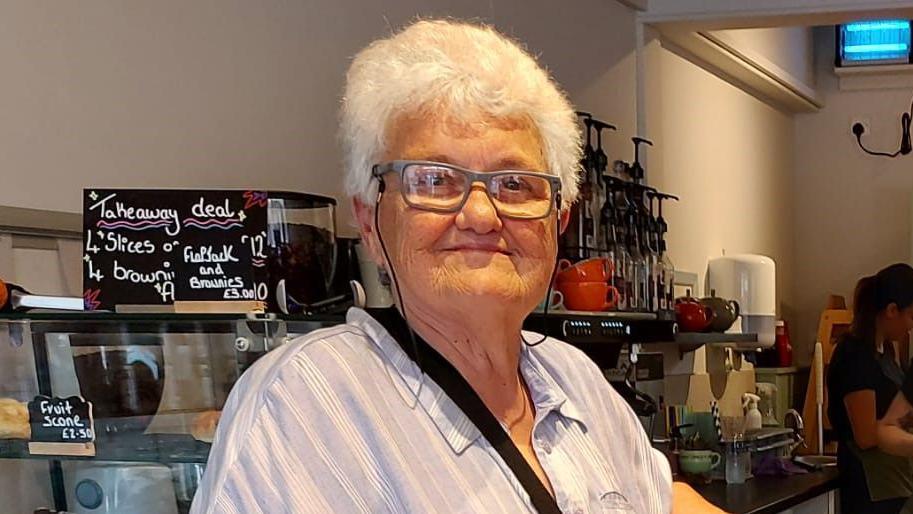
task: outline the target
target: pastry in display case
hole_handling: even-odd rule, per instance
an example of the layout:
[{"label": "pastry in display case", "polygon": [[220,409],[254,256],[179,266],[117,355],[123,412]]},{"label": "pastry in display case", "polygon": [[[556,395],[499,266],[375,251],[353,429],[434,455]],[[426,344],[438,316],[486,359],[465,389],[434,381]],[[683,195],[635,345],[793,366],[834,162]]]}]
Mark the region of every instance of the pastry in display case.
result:
[{"label": "pastry in display case", "polygon": [[344,322],[341,315],[281,317],[269,314],[123,314],[97,313],[0,313],[0,498],[4,498],[3,512],[24,513],[63,511],[81,514],[184,514],[188,511],[205,466],[223,406],[234,383],[246,368],[271,349],[312,330]]},{"label": "pastry in display case", "polygon": [[30,429],[28,413],[26,403],[10,398],[0,398],[0,439],[28,439],[31,433]]}]

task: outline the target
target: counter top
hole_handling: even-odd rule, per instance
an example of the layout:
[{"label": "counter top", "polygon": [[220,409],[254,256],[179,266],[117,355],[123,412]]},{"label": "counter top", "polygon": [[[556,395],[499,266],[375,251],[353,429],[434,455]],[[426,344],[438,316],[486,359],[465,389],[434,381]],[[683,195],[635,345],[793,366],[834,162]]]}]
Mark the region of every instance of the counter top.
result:
[{"label": "counter top", "polygon": [[765,476],[755,477],[742,484],[727,484],[723,481],[717,481],[704,485],[693,485],[694,489],[707,500],[725,511],[735,514],[771,514],[776,513],[837,488],[838,473],[835,466],[824,470],[801,475],[794,475],[787,477],[773,477]]}]

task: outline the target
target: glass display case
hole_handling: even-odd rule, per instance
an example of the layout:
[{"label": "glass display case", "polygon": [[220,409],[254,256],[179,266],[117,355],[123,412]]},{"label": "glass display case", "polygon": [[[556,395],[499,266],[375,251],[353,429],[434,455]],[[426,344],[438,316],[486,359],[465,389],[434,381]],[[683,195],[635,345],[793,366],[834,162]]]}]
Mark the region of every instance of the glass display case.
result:
[{"label": "glass display case", "polygon": [[[274,316],[145,314],[127,315],[97,313],[61,314],[0,314],[0,513],[32,513],[44,508],[81,514],[186,514],[206,464],[219,414],[231,388],[243,371],[269,350],[313,330],[343,322],[343,316],[280,318]],[[85,431],[85,420],[69,412],[68,398],[78,402],[78,396],[91,403],[92,435]],[[60,412],[51,412],[57,399],[64,404]]]}]

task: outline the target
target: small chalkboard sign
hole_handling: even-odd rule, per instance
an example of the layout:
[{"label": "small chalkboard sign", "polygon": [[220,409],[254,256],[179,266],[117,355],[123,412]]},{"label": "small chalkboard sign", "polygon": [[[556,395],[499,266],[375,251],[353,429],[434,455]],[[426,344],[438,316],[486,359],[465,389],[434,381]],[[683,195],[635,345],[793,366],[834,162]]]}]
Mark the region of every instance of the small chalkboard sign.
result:
[{"label": "small chalkboard sign", "polygon": [[119,305],[169,306],[181,301],[265,301],[268,293],[266,275],[267,193],[263,191],[215,190],[85,189],[84,194],[84,247],[83,262],[84,302],[86,310],[114,310]]},{"label": "small chalkboard sign", "polygon": [[29,421],[31,429],[29,448],[32,454],[87,455],[94,454],[94,423],[91,403],[78,396],[59,398],[40,395],[28,403]]}]

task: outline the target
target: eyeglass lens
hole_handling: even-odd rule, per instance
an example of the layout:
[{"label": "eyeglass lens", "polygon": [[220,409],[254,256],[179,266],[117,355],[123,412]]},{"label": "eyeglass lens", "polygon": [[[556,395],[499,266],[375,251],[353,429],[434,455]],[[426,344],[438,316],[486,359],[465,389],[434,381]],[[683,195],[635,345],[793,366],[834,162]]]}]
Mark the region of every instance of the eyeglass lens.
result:
[{"label": "eyeglass lens", "polygon": [[[426,164],[410,164],[403,169],[403,192],[408,203],[417,207],[440,211],[452,211],[458,209],[471,188],[470,176],[463,171],[445,166]],[[529,174],[496,172],[487,177],[486,185],[490,197],[500,213],[509,216],[525,218],[533,218],[545,216],[551,207],[553,193],[550,181],[546,178]]]}]

